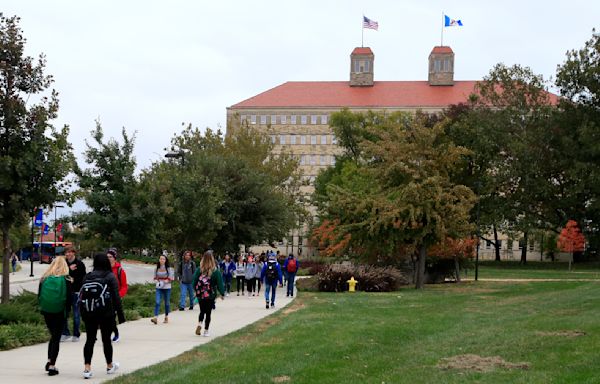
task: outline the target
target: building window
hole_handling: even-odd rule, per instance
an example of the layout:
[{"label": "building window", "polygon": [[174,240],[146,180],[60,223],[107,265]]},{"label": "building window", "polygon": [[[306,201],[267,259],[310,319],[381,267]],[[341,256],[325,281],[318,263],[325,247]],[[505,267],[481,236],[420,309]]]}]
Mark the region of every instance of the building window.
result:
[{"label": "building window", "polygon": [[329,163],[333,166],[335,165],[336,161],[335,156],[332,155],[330,159],[331,163]]},{"label": "building window", "polygon": [[271,119],[270,121],[272,125],[275,124],[277,124],[277,116],[275,115],[271,115]]},{"label": "building window", "polygon": [[364,63],[364,70],[365,68],[364,72],[370,72],[370,62],[369,60],[365,60]]},{"label": "building window", "polygon": [[271,135],[271,143],[274,144],[276,143],[276,137],[275,135]]},{"label": "building window", "polygon": [[281,115],[280,120],[282,125],[283,124],[287,124],[287,116],[285,115]]},{"label": "building window", "polygon": [[323,166],[327,164],[327,155],[320,155],[320,165],[324,165]]},{"label": "building window", "polygon": [[257,122],[257,116],[255,115],[251,115],[251,124],[256,124]]},{"label": "building window", "polygon": [[262,125],[266,125],[267,123],[267,116],[265,115],[261,115],[260,118],[260,124]]},{"label": "building window", "polygon": [[322,115],[321,118],[321,124],[328,124],[328,115]]},{"label": "building window", "polygon": [[486,244],[485,248],[487,249],[491,249],[492,247],[492,242],[488,240],[486,240]]},{"label": "building window", "polygon": [[303,125],[307,124],[307,115],[301,115],[301,124],[305,124]]},{"label": "building window", "polygon": [[285,145],[286,143],[286,135],[281,134],[279,138],[280,142],[281,145]]},{"label": "building window", "polygon": [[321,135],[321,145],[326,145],[327,143],[327,135]]},{"label": "building window", "polygon": [[306,163],[306,155],[302,154],[300,157],[300,165],[305,165]]},{"label": "building window", "polygon": [[290,134],[290,143],[291,145],[295,145],[296,143],[296,136],[294,134]]},{"label": "building window", "polygon": [[313,125],[317,124],[317,115],[311,115],[311,124]]},{"label": "building window", "polygon": [[241,123],[245,123],[247,119],[247,116],[245,115],[241,115],[240,117],[240,121]]},{"label": "building window", "polygon": [[295,125],[296,123],[297,125],[297,116],[295,115],[291,115],[291,119],[290,117],[291,122],[290,123]]},{"label": "building window", "polygon": [[315,135],[311,135],[311,145],[316,145],[317,143],[317,136]]},{"label": "building window", "polygon": [[529,244],[529,251],[533,251],[534,249],[534,244],[535,243],[531,242]]},{"label": "building window", "polygon": [[314,155],[310,155],[310,165],[316,165],[316,157],[318,156]]},{"label": "building window", "polygon": [[331,144],[333,145],[337,145],[337,139],[335,135],[332,135],[331,140]]},{"label": "building window", "polygon": [[300,138],[300,143],[301,145],[305,145],[306,143],[306,137],[305,135],[301,135]]}]

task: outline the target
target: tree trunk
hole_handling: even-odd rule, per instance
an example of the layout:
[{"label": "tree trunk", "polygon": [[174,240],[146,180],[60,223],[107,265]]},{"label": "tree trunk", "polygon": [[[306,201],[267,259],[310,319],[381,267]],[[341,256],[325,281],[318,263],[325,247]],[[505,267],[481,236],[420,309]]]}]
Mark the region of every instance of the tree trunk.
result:
[{"label": "tree trunk", "polygon": [[427,250],[426,246],[423,243],[419,248],[419,252],[417,262],[417,272],[415,288],[417,289],[421,289],[424,287],[425,273],[426,260]]},{"label": "tree trunk", "polygon": [[526,256],[527,256],[528,240],[528,232],[524,232],[523,242],[524,242],[521,252],[521,258],[520,263],[524,265],[527,263]]},{"label": "tree trunk", "polygon": [[456,257],[454,258],[455,270],[456,280],[459,284],[461,282],[460,273],[460,266],[459,262],[458,257]]},{"label": "tree trunk", "polygon": [[494,237],[495,259],[495,261],[501,262],[500,253],[500,249],[498,239],[498,235],[497,228],[494,223],[493,227]]},{"label": "tree trunk", "polygon": [[10,248],[9,229],[5,227],[2,228],[3,242],[3,258],[2,267],[3,265],[2,274],[2,295],[1,300],[2,304],[8,304],[10,296],[10,269],[9,265],[10,257]]}]

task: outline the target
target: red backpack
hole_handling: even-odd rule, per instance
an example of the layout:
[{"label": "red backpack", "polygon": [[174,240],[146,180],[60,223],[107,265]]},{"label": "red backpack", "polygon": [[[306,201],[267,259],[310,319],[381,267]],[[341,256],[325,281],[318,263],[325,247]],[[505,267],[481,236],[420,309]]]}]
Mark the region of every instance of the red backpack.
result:
[{"label": "red backpack", "polygon": [[289,259],[288,261],[287,268],[287,272],[294,273],[296,272],[297,268],[297,264],[295,259]]}]

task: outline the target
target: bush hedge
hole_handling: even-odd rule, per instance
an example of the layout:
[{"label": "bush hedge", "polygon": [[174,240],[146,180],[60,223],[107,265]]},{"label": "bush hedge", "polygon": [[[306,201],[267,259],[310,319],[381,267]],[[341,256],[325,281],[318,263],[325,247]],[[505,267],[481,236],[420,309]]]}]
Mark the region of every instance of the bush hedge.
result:
[{"label": "bush hedge", "polygon": [[352,277],[358,281],[357,290],[372,292],[387,292],[396,290],[399,286],[408,284],[409,282],[405,275],[399,270],[393,267],[381,267],[366,265],[351,265],[333,264],[317,275],[318,281],[318,287],[320,291],[333,292],[340,292],[349,290],[347,281]]}]

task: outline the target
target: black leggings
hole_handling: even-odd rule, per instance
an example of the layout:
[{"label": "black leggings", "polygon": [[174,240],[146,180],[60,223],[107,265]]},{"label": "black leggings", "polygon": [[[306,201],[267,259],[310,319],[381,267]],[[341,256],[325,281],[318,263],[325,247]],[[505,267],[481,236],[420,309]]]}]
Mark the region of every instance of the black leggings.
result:
[{"label": "black leggings", "polygon": [[244,293],[245,279],[245,277],[243,276],[236,276],[237,288],[237,292],[239,293],[241,287],[242,293]]},{"label": "black leggings", "polygon": [[111,334],[115,326],[115,321],[114,314],[113,314],[99,318],[83,318],[86,328],[86,342],[84,348],[84,364],[91,364],[93,353],[94,345],[96,341],[97,331],[100,328],[105,358],[107,364],[111,364],[113,357],[113,351],[111,339]]},{"label": "black leggings", "polygon": [[64,326],[64,323],[66,320],[64,313],[62,312],[55,314],[43,312],[44,319],[51,336],[48,346],[48,359],[51,366],[55,365],[59,352],[60,341],[62,334],[62,330]]},{"label": "black leggings", "polygon": [[247,292],[248,292],[250,296],[250,294],[255,292],[255,278],[254,278],[247,280]]},{"label": "black leggings", "polygon": [[200,309],[199,320],[202,323],[204,320],[205,315],[206,315],[205,326],[205,330],[208,330],[210,322],[211,322],[211,314],[215,301],[214,299],[200,299],[199,302]]}]

